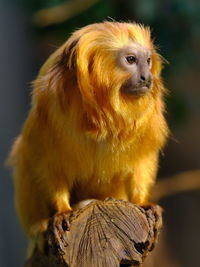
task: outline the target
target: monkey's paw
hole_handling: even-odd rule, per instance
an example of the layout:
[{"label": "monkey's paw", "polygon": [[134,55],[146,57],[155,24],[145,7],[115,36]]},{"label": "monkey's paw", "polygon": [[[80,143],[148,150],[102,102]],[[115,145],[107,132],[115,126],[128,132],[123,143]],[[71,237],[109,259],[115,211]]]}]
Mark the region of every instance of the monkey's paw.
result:
[{"label": "monkey's paw", "polygon": [[46,242],[48,239],[48,244],[47,241],[44,247],[45,252],[47,255],[49,251],[47,251],[48,249],[49,248],[57,250],[57,245],[55,248],[54,246],[58,243],[63,244],[64,248],[68,243],[67,238],[68,240],[66,232],[67,232],[70,230],[70,226],[69,219],[71,214],[71,210],[69,213],[59,213],[55,215],[49,220],[49,224],[48,228],[49,230],[44,234],[46,234],[45,237]]}]

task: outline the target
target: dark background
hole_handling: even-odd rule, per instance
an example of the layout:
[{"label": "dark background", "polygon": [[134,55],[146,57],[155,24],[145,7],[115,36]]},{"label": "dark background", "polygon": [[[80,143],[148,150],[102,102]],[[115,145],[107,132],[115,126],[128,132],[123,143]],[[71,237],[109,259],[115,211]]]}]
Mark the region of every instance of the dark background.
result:
[{"label": "dark background", "polygon": [[[55,48],[65,41],[71,32],[78,28],[91,23],[112,19],[127,21],[136,21],[152,27],[152,34],[161,53],[169,63],[165,65],[163,75],[166,87],[169,88],[169,94],[166,99],[168,112],[167,116],[172,133],[171,137],[160,162],[159,178],[169,176],[183,171],[200,169],[200,58],[200,0],[143,0],[97,1],[86,10],[79,2],[81,9],[76,13],[55,24],[41,27],[43,21],[37,19],[38,10],[64,3],[60,0],[49,0],[11,1],[0,1],[0,85],[0,159],[1,163],[0,178],[0,267],[22,266],[25,255],[26,244],[25,237],[17,220],[14,208],[14,195],[10,171],[3,167],[8,152],[15,137],[19,132],[30,106],[30,83],[36,76],[41,65]],[[173,258],[179,267],[200,267],[199,255],[200,247],[199,243],[200,233],[200,190],[189,191],[164,198],[161,203],[165,211],[164,216],[166,228],[167,244]],[[159,267],[163,265],[154,265]]]}]

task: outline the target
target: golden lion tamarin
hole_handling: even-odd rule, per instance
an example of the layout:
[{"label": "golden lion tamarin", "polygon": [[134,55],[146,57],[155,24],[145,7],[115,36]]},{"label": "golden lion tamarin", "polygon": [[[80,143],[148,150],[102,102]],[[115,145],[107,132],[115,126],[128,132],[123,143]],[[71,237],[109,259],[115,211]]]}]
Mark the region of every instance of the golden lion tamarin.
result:
[{"label": "golden lion tamarin", "polygon": [[30,112],[20,135],[14,143],[9,160],[14,169],[14,176],[17,211],[22,224],[28,235],[32,240],[37,232],[45,230],[47,219],[52,215],[70,211],[72,205],[81,200],[90,198],[103,199],[110,197],[126,200],[139,204],[147,203],[149,193],[155,179],[158,163],[158,155],[164,144],[168,133],[167,125],[163,115],[164,111],[163,94],[165,90],[160,76],[162,61],[151,40],[149,29],[137,24],[127,23],[105,22],[87,26],[73,33],[63,46],[58,49],[47,61],[41,69],[38,77],[33,84],[32,105]]}]

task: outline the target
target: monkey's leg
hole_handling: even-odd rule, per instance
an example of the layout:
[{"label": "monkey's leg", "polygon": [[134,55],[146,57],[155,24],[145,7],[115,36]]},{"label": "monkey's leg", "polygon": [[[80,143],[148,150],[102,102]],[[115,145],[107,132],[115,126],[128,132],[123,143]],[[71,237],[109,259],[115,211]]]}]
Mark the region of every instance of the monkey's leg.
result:
[{"label": "monkey's leg", "polygon": [[59,187],[54,187],[54,184],[51,183],[51,179],[49,179],[49,185],[42,184],[35,180],[31,175],[27,176],[24,170],[19,172],[15,174],[15,192],[17,213],[18,213],[20,220],[26,232],[30,238],[34,238],[37,234],[46,230],[49,217],[56,213],[60,213],[72,211],[69,202],[69,191],[67,187],[63,185]]},{"label": "monkey's leg", "polygon": [[30,238],[34,238],[37,233],[46,230],[47,225],[47,221],[50,215],[50,212],[48,208],[47,200],[45,195],[37,184],[28,177],[21,174],[15,176],[15,189],[16,207],[19,218],[27,234]]},{"label": "monkey's leg", "polygon": [[53,192],[52,200],[55,210],[56,214],[62,214],[60,213],[70,212],[72,210],[70,206],[70,193],[66,185],[65,187],[60,190],[57,190],[54,194]]},{"label": "monkey's leg", "polygon": [[25,175],[25,170],[18,172],[15,176],[15,188],[16,206],[20,221],[30,240],[28,251],[28,256],[30,256],[37,245],[42,251],[43,247],[44,238],[42,234],[47,228],[50,216],[51,216],[55,213],[60,213],[72,211],[69,202],[69,192],[66,186],[65,191],[57,189],[57,191],[50,186],[51,192],[49,192],[44,184],[40,184],[38,180],[37,182],[29,173],[29,176]]},{"label": "monkey's leg", "polygon": [[157,171],[158,159],[158,155],[157,153],[153,153],[149,155],[148,156],[148,157],[142,159],[135,165],[134,170],[133,176],[130,179],[127,188],[129,189],[127,190],[128,196],[128,200],[133,203],[142,205],[148,203],[149,199],[150,192],[153,184],[154,184],[156,176]]}]

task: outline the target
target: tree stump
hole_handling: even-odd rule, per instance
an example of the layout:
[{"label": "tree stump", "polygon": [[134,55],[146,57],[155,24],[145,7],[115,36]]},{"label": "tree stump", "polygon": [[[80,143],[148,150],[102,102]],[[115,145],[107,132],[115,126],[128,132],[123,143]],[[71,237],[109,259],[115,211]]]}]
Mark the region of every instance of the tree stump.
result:
[{"label": "tree stump", "polygon": [[141,266],[144,259],[154,246],[162,224],[161,208],[156,205],[143,206],[143,207],[125,201],[110,199],[103,201],[94,200],[85,206],[76,210],[69,214],[56,215],[50,219],[47,231],[44,234],[44,247],[43,252],[36,248],[32,256],[25,264],[26,267],[62,267],[66,266],[75,267],[98,267],[137,266]]}]

